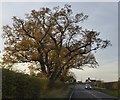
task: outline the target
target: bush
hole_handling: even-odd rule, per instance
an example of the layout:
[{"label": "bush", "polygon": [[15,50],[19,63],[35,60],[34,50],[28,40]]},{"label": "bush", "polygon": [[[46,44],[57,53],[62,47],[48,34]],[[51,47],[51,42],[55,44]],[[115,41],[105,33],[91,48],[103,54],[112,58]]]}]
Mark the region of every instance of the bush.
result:
[{"label": "bush", "polygon": [[40,79],[40,78],[33,76],[26,75],[21,73],[17,73],[13,71],[11,71],[7,69],[2,69],[2,94],[3,98],[39,98],[40,96],[40,94],[42,86],[43,85],[41,80]]},{"label": "bush", "polygon": [[21,100],[25,98],[31,98],[36,100],[40,98],[44,98],[48,97],[48,96],[53,98],[56,97],[64,97],[68,96],[69,92],[70,90],[71,92],[71,90],[67,84],[65,84],[59,80],[55,81],[55,83],[50,85],[52,85],[52,88],[49,88],[50,80],[46,79],[47,78],[43,78],[32,76],[27,75],[20,73],[19,73],[6,69],[2,69],[2,93],[3,99],[6,98],[20,99]]}]

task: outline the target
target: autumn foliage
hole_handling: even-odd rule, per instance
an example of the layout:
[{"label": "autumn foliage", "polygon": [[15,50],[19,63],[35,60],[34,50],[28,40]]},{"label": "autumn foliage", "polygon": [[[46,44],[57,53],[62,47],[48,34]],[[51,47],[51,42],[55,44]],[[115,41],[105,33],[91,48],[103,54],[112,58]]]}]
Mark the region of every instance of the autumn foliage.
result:
[{"label": "autumn foliage", "polygon": [[57,7],[52,8],[54,9],[46,8],[42,8],[39,10],[32,10],[30,14],[26,14],[24,19],[19,18],[15,16],[13,18],[13,22],[12,26],[7,25],[3,27],[3,36],[5,40],[5,49],[4,47],[5,53],[3,57],[3,63],[6,64],[14,63],[27,62],[36,62],[40,64],[41,72],[45,74],[49,79],[54,80],[58,79],[58,78],[62,79],[66,76],[69,69],[72,68],[82,69],[83,67],[84,66],[95,67],[99,64],[98,63],[95,58],[93,50],[94,52],[100,48],[105,48],[110,45],[110,41],[99,38],[100,33],[93,30],[89,30],[81,28],[83,27],[78,23],[85,21],[88,17],[88,15],[83,15],[85,14],[81,13],[74,14],[72,10],[71,5],[66,4],[63,8]]}]

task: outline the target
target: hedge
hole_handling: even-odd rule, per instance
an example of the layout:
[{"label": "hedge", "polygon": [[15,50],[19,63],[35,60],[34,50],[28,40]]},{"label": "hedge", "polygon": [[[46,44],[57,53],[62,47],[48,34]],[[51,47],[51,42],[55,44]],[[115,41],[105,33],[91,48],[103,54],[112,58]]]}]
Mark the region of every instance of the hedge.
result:
[{"label": "hedge", "polygon": [[41,91],[42,93],[45,87],[45,83],[48,83],[44,80],[42,80],[38,77],[26,75],[21,73],[16,73],[18,72],[11,71],[7,69],[2,69],[2,98],[40,98]]}]

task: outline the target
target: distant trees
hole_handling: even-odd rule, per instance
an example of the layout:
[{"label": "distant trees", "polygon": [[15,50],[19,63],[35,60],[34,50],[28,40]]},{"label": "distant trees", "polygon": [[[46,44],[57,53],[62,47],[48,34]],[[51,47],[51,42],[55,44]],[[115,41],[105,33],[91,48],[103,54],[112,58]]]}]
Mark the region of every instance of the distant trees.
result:
[{"label": "distant trees", "polygon": [[13,18],[13,22],[12,26],[7,25],[3,27],[3,37],[5,40],[5,49],[4,47],[5,53],[3,57],[3,64],[7,64],[25,62],[36,62],[40,64],[40,68],[43,74],[44,73],[51,80],[55,80],[59,78],[63,78],[70,68],[76,68],[81,70],[82,66],[86,65],[90,67],[96,67],[98,64],[92,51],[95,51],[100,48],[105,48],[110,45],[110,41],[106,40],[102,40],[99,36],[100,33],[93,30],[82,29],[82,28],[79,23],[85,21],[88,17],[89,16],[82,13],[73,14],[72,10],[71,5],[65,4],[63,8],[57,7],[52,8],[54,9],[46,8],[42,8],[39,10],[32,10],[30,14],[26,14],[25,19],[22,19],[15,16]]}]

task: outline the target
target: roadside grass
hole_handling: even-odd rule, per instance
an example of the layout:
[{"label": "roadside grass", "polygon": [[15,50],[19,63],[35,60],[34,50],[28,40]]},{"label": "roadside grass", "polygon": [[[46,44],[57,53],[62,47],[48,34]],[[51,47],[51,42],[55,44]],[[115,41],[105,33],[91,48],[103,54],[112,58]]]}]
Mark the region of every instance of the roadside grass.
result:
[{"label": "roadside grass", "polygon": [[118,90],[119,89],[106,89],[94,88],[94,90],[102,92],[115,97],[119,97],[120,93]]},{"label": "roadside grass", "polygon": [[72,84],[67,85],[66,87],[64,86],[60,88],[52,88],[51,90],[47,90],[45,94],[42,94],[42,98],[61,98],[61,99],[62,100],[63,97],[64,98],[68,99],[73,89],[74,85]]}]

